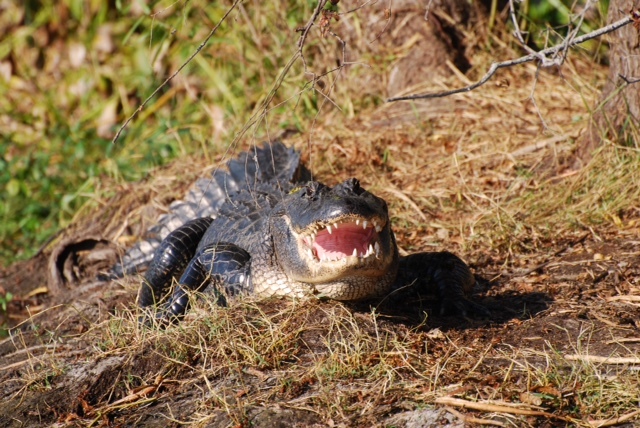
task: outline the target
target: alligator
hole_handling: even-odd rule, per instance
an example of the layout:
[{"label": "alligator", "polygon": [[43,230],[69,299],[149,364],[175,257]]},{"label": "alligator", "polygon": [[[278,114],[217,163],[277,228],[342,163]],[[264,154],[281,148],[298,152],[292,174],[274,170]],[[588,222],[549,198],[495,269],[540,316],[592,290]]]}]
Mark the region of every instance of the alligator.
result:
[{"label": "alligator", "polygon": [[[180,319],[187,313],[191,292],[207,292],[223,306],[229,297],[248,293],[259,297],[286,296],[297,298],[315,296],[344,301],[353,301],[380,298],[408,285],[435,289],[440,299],[442,312],[453,310],[459,314],[489,315],[487,309],[467,298],[476,281],[469,267],[457,256],[448,252],[418,253],[401,257],[391,227],[387,203],[362,187],[357,179],[350,178],[332,187],[311,179],[311,174],[300,160],[300,153],[278,141],[246,153],[227,163],[227,171],[216,170],[212,179],[199,181],[187,201],[174,204],[172,212],[161,221],[161,228],[175,227],[157,246],[138,293],[138,303],[147,313],[145,319],[154,318],[163,321]],[[145,245],[138,245],[128,252],[117,271],[123,273],[142,264]],[[196,218],[186,219],[185,212]]]}]

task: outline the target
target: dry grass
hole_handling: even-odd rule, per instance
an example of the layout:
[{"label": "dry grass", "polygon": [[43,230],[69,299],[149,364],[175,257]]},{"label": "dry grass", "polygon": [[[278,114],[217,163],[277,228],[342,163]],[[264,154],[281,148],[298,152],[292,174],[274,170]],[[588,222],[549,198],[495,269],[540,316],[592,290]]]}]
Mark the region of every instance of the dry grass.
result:
[{"label": "dry grass", "polygon": [[399,383],[413,391],[422,389],[421,383],[427,378],[425,363],[421,361],[427,353],[420,336],[411,335],[407,330],[398,332],[386,323],[379,324],[376,315],[354,313],[341,305],[316,302],[297,302],[278,300],[258,304],[250,301],[238,301],[230,308],[221,308],[202,298],[185,321],[166,330],[148,329],[137,323],[137,314],[129,311],[107,319],[85,335],[86,341],[98,344],[91,358],[98,359],[116,355],[123,356],[130,355],[161,363],[159,372],[149,372],[141,382],[148,383],[159,375],[178,382],[185,388],[197,390],[195,405],[198,409],[189,422],[199,424],[217,415],[216,410],[222,407],[232,420],[241,421],[244,416],[241,409],[272,401],[276,402],[293,398],[297,407],[310,409],[319,414],[335,416],[374,410],[389,390],[397,389]]},{"label": "dry grass", "polygon": [[[227,308],[216,306],[209,299],[200,298],[184,322],[166,329],[148,328],[138,324],[139,310],[128,308],[119,310],[82,334],[82,341],[94,346],[83,358],[95,361],[119,358],[117,371],[126,376],[108,385],[109,392],[85,409],[84,419],[140,412],[144,406],[179,392],[191,391],[186,405],[194,411],[175,419],[181,423],[201,426],[219,421],[223,414],[234,424],[247,424],[255,415],[255,409],[277,405],[285,409],[310,412],[323,421],[340,421],[349,425],[374,424],[389,413],[431,405],[442,397],[454,397],[474,403],[487,421],[506,426],[538,426],[540,419],[523,417],[518,411],[542,412],[551,420],[568,422],[573,426],[591,427],[612,417],[628,414],[637,406],[638,371],[627,365],[590,362],[587,357],[599,349],[601,339],[593,334],[601,328],[592,323],[576,333],[558,325],[548,325],[566,337],[566,346],[544,340],[541,347],[518,346],[497,340],[485,341],[469,330],[464,334],[400,325],[395,319],[372,312],[355,311],[336,302],[275,300],[256,302],[241,298]],[[72,368],[65,367],[64,358],[52,357],[39,362],[37,376],[25,377],[21,391],[50,388],[46,383]],[[146,389],[148,395],[135,395]]]}]

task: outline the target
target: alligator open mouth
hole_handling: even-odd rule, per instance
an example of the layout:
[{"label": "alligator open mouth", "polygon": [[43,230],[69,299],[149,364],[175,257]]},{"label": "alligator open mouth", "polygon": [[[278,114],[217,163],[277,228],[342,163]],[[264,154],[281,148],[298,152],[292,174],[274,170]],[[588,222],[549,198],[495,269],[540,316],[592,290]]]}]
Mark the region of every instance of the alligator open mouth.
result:
[{"label": "alligator open mouth", "polygon": [[366,220],[358,217],[348,216],[323,224],[317,224],[304,233],[301,237],[308,256],[312,259],[320,262],[343,261],[360,261],[372,257],[379,258],[381,249],[378,234],[386,224],[383,220],[375,219]]}]

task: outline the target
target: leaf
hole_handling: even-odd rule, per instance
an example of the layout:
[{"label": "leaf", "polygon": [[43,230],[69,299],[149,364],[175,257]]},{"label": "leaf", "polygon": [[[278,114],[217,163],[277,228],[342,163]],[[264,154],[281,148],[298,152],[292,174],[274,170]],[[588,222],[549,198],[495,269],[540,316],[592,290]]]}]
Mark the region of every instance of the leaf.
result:
[{"label": "leaf", "polygon": [[13,196],[14,197],[20,194],[20,184],[19,180],[15,179],[10,179],[5,188],[9,196]]}]

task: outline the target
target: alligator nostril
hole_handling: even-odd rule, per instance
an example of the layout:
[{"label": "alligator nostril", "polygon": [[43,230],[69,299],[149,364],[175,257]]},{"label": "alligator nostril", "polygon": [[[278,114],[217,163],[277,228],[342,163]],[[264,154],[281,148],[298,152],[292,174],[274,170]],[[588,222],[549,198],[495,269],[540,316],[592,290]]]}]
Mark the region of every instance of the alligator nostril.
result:
[{"label": "alligator nostril", "polygon": [[360,184],[358,179],[354,178],[352,178],[350,183],[353,190],[357,192],[359,189],[360,191]]},{"label": "alligator nostril", "polygon": [[304,189],[303,196],[307,198],[312,198],[316,195],[317,191],[317,183],[315,182],[311,182],[304,186]]}]

